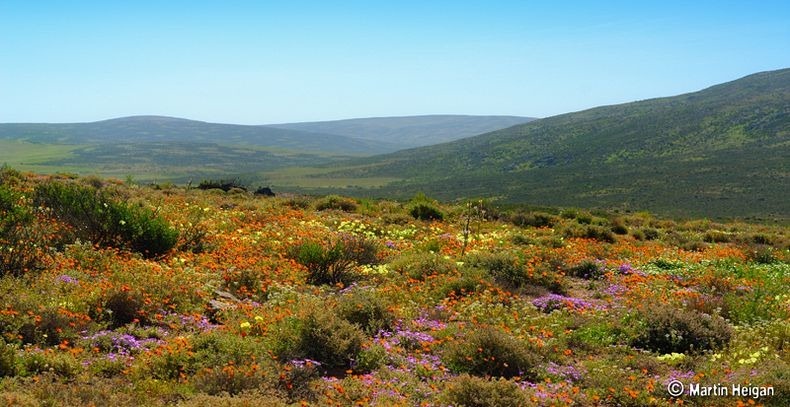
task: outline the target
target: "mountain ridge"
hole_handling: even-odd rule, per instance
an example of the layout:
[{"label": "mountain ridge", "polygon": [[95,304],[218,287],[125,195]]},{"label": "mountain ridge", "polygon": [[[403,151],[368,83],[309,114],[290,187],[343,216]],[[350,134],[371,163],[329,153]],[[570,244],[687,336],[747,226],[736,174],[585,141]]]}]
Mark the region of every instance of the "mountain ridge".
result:
[{"label": "mountain ridge", "polygon": [[[691,93],[595,108],[546,118],[453,142],[335,164],[315,177],[395,177],[401,180],[380,188],[359,192],[371,196],[404,197],[422,191],[442,199],[476,196],[498,197],[504,201],[566,206],[619,206],[677,213],[747,216],[759,214],[790,216],[790,193],[779,187],[790,183],[790,69],[758,73]],[[663,185],[662,179],[671,179],[674,185]]]}]

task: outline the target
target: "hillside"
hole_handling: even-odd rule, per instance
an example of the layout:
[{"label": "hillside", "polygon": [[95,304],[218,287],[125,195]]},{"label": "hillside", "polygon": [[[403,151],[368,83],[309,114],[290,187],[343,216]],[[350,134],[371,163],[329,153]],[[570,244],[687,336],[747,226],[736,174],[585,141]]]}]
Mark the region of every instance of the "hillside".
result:
[{"label": "hillside", "polygon": [[314,175],[326,178],[394,177],[401,180],[381,188],[359,192],[371,195],[405,197],[420,191],[445,199],[474,196],[500,197],[506,201],[537,204],[642,209],[677,215],[722,216],[790,216],[790,109],[790,69],[760,73],[693,93],[599,108],[556,116],[454,142],[349,162],[344,167]]},{"label": "hillside", "polygon": [[314,122],[292,123],[269,125],[276,128],[334,134],[350,137],[400,145],[402,148],[419,147],[448,142],[481,134],[525,123],[534,120],[534,118],[511,116],[479,116],[457,115],[425,115],[421,116],[383,117]]},{"label": "hillside", "polygon": [[158,116],[136,116],[88,123],[29,124],[23,123],[0,124],[0,162],[18,167],[41,172],[67,171],[85,174],[90,173],[119,177],[132,176],[141,181],[166,180],[181,182],[208,177],[229,177],[296,165],[311,165],[330,162],[337,159],[369,155],[397,150],[397,146],[384,143],[341,136],[259,126],[221,124]]}]

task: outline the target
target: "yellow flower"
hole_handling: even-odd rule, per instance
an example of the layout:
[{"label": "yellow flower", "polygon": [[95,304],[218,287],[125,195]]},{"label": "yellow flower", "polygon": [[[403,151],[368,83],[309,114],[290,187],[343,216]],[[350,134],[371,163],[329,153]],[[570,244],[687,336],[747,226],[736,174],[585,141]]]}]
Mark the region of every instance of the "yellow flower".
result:
[{"label": "yellow flower", "polygon": [[251,323],[247,321],[245,321],[240,323],[240,328],[243,329],[249,329],[251,327]]}]

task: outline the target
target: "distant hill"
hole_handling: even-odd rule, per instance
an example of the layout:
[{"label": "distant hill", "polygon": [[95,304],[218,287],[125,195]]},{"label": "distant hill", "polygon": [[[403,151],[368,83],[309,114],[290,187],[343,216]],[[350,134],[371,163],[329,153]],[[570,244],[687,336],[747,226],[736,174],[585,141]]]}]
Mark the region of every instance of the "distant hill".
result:
[{"label": "distant hill", "polygon": [[400,179],[383,187],[357,192],[369,195],[407,197],[419,191],[444,199],[481,196],[498,197],[505,201],[548,205],[645,209],[667,214],[706,216],[776,216],[790,218],[790,68],[753,75],[689,94],[596,108],[552,117],[454,142],[351,161],[333,170],[325,169],[312,177],[363,179],[367,177]]},{"label": "distant hill", "polygon": [[505,128],[535,120],[534,118],[513,116],[480,116],[458,115],[425,115],[422,116],[383,117],[314,122],[275,124],[269,126],[277,128],[333,134],[398,145],[402,148],[425,146],[457,140]]},{"label": "distant hill", "polygon": [[360,154],[368,155],[376,153],[387,152],[397,149],[397,145],[331,134],[325,134],[307,131],[282,129],[266,126],[222,124],[159,116],[134,116],[87,123],[30,124],[22,123],[0,124],[0,138],[12,139],[21,139],[41,143],[82,144],[125,143],[158,143],[175,142],[214,143],[258,146],[262,147],[286,149],[305,152],[320,152],[349,155]]},{"label": "distant hill", "polygon": [[222,124],[159,116],[134,116],[87,123],[18,123],[0,124],[0,164],[7,163],[18,168],[42,172],[64,171],[121,177],[130,176],[146,181],[151,180],[183,182],[199,177],[225,177],[243,175],[251,179],[258,178],[260,172],[296,166],[315,166],[353,157],[361,157],[390,152],[439,140],[455,139],[509,126],[530,119],[501,116],[428,116],[351,120],[334,122],[286,124],[274,126]]}]

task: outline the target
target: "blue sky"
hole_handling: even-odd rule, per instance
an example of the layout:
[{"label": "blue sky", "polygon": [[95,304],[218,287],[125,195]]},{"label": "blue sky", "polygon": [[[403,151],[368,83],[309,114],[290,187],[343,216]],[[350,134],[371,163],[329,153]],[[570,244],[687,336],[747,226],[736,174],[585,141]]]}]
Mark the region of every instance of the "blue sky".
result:
[{"label": "blue sky", "polygon": [[439,113],[472,114],[505,114],[544,117],[592,107],[689,92],[756,72],[790,67],[790,1],[385,1],[38,1],[1,0],[0,5],[0,122],[76,122],[142,114],[168,115],[208,121],[251,124]]}]

